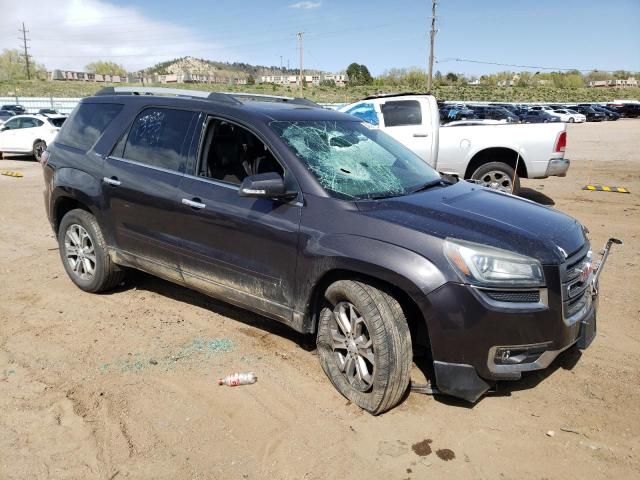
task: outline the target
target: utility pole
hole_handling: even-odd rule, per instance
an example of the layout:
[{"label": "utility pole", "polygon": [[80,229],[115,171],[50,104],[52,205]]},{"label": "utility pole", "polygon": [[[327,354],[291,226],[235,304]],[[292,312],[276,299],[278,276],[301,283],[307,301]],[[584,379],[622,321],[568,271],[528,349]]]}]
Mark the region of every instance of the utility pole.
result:
[{"label": "utility pole", "polygon": [[22,29],[18,31],[22,33],[22,38],[18,39],[23,41],[24,55],[26,63],[26,71],[28,80],[32,79],[31,78],[30,73],[30,65],[29,60],[28,47],[27,43],[31,39],[27,39],[26,35],[29,31],[25,29],[25,25],[23,21],[22,24]]},{"label": "utility pole", "polygon": [[280,68],[281,72],[283,68],[283,57],[284,56],[280,55]]},{"label": "utility pole", "polygon": [[430,43],[430,50],[428,67],[427,90],[430,93],[432,89],[432,77],[433,71],[434,53],[434,49],[435,37],[437,30],[435,29],[437,0],[432,0],[432,15],[431,20]]},{"label": "utility pole", "polygon": [[299,53],[300,81],[300,96],[303,97],[303,36],[304,32],[298,32],[297,34],[299,46]]}]

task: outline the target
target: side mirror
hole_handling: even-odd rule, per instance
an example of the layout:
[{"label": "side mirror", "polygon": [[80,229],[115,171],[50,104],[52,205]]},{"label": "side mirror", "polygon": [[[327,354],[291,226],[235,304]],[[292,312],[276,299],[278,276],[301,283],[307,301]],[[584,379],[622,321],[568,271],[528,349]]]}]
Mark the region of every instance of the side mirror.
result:
[{"label": "side mirror", "polygon": [[292,192],[287,192],[283,178],[278,173],[272,172],[267,173],[252,175],[245,178],[242,183],[239,190],[239,195],[245,197],[270,198],[289,198],[293,196]]}]

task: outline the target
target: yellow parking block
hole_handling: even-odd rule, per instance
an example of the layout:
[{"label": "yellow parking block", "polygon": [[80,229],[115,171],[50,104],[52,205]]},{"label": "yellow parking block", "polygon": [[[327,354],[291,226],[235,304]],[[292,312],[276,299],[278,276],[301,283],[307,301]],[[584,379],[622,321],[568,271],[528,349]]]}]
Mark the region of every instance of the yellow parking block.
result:
[{"label": "yellow parking block", "polygon": [[607,186],[595,185],[586,185],[581,189],[591,191],[602,191],[618,193],[630,193],[630,191],[624,187]]},{"label": "yellow parking block", "polygon": [[11,171],[1,171],[0,174],[5,176],[16,177],[22,177],[24,176],[23,173],[19,172]]}]

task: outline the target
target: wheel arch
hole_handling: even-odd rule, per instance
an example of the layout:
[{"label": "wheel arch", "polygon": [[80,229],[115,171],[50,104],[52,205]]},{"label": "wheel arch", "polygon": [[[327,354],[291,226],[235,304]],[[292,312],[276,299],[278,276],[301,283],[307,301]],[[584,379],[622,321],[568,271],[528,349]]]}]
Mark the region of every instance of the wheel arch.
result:
[{"label": "wheel arch", "polygon": [[52,215],[53,225],[55,233],[58,234],[60,225],[63,218],[68,212],[75,209],[79,209],[87,211],[95,216],[95,214],[89,206],[85,203],[76,198],[69,196],[59,196],[54,202]]},{"label": "wheel arch", "polygon": [[[465,171],[464,178],[471,178],[472,174],[481,166],[490,162],[502,162],[515,169],[517,163],[517,173],[520,178],[528,178],[528,174],[524,157],[511,147],[490,147],[476,152],[471,158]],[[518,160],[518,155],[521,158]]]},{"label": "wheel arch", "polygon": [[318,327],[318,318],[323,302],[323,294],[330,285],[339,280],[347,280],[358,281],[369,284],[390,294],[400,303],[406,316],[411,335],[412,345],[425,348],[431,353],[431,343],[429,335],[429,315],[431,310],[427,298],[412,281],[406,278],[402,281],[392,281],[378,274],[368,273],[360,268],[352,268],[338,267],[327,271],[320,277],[313,287],[306,308],[305,317],[307,325],[306,331],[315,335]]}]

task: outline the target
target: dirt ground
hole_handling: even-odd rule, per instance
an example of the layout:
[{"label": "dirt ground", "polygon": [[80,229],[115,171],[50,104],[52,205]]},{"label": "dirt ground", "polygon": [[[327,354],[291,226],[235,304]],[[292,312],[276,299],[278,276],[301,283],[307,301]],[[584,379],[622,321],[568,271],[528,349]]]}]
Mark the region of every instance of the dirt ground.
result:
[{"label": "dirt ground", "polygon": [[[397,408],[377,418],[363,412],[339,395],[324,376],[313,350],[313,339],[295,334],[268,320],[144,274],[131,274],[121,288],[108,294],[94,295],[79,291],[66,276],[43,208],[41,167],[30,158],[0,159],[0,169],[24,172],[24,178],[0,177],[0,478],[105,479],[313,479],[340,478],[367,479],[482,478],[527,479],[640,478],[640,125],[640,119],[570,126],[567,156],[573,161],[567,178],[523,181],[526,196],[569,213],[589,227],[594,246],[599,248],[611,234],[624,239],[625,245],[613,251],[602,278],[598,337],[586,352],[567,351],[546,372],[530,374],[520,381],[500,385],[498,394],[487,396],[475,405],[412,393]],[[259,382],[239,388],[218,387],[216,379],[233,371],[255,371]],[[588,182],[627,187],[631,195],[580,190]]]}]

